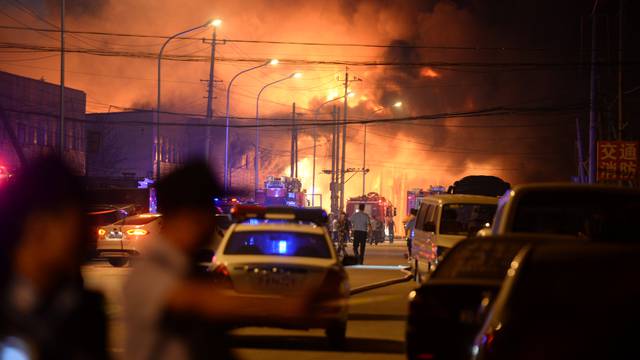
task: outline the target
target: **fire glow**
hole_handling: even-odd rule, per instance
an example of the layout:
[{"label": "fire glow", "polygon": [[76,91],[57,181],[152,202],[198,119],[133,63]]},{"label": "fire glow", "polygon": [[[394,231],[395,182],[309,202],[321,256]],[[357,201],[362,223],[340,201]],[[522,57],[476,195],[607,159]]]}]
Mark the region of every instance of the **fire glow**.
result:
[{"label": "fire glow", "polygon": [[435,71],[431,68],[427,67],[423,67],[420,72],[420,74],[422,77],[429,78],[436,78],[440,77],[440,74]]}]

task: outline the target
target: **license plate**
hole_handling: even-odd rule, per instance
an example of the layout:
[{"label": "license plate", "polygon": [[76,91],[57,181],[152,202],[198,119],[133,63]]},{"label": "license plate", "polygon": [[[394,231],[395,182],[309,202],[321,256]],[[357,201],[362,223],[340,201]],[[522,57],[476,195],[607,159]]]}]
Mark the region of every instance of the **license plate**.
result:
[{"label": "license plate", "polygon": [[293,276],[286,274],[257,274],[255,280],[258,286],[262,288],[281,288],[290,289],[296,287],[296,280]]},{"label": "license plate", "polygon": [[123,236],[122,232],[110,232],[106,237],[107,240],[120,240],[124,237]]}]

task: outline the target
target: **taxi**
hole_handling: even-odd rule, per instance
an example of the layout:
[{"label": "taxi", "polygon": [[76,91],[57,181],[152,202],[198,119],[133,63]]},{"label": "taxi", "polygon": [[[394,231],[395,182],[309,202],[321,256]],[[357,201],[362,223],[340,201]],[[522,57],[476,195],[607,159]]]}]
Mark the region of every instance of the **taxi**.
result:
[{"label": "taxi", "polygon": [[296,296],[308,298],[312,304],[308,315],[303,319],[291,319],[271,320],[267,323],[260,319],[240,325],[304,329],[323,328],[331,345],[337,347],[344,343],[346,334],[348,307],[347,303],[350,287],[347,274],[343,266],[354,263],[350,257],[342,262],[338,259],[328,233],[324,225],[328,219],[326,213],[320,209],[301,209],[278,207],[274,208],[258,206],[237,206],[231,211],[235,222],[229,229],[216,250],[210,268],[210,272],[217,283],[240,295],[260,297],[281,298]]}]

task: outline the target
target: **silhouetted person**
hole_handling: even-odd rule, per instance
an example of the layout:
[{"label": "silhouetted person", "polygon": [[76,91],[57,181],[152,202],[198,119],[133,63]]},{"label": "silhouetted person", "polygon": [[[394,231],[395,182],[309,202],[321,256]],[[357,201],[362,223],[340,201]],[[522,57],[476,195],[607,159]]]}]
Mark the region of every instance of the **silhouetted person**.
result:
[{"label": "silhouetted person", "polygon": [[22,352],[27,359],[106,359],[106,321],[102,296],[84,289],[80,269],[86,254],[89,233],[85,213],[86,208],[82,182],[57,158],[49,157],[33,161],[18,172],[12,182],[0,191],[0,230],[2,234],[0,245],[0,331],[0,354]]},{"label": "silhouetted person", "polygon": [[412,245],[413,239],[415,232],[417,209],[410,209],[410,216],[408,220],[405,224],[405,234],[407,243],[408,257],[410,258],[412,255]]},{"label": "silhouetted person", "polygon": [[230,326],[253,316],[285,316],[290,313],[298,314],[304,311],[303,303],[292,299],[282,299],[277,302],[252,299],[236,295],[232,290],[220,287],[204,278],[196,270],[195,254],[211,239],[215,230],[214,221],[215,212],[213,197],[222,193],[205,163],[192,162],[162,179],[157,183],[157,196],[159,209],[163,216],[161,235],[150,244],[147,253],[134,267],[124,287],[124,306],[126,334],[125,358],[129,360],[146,359],[232,359],[225,330]]},{"label": "silhouetted person", "polygon": [[354,254],[357,259],[359,264],[363,264],[364,260],[367,238],[368,234],[371,229],[371,223],[369,215],[364,212],[365,208],[365,204],[359,204],[358,211],[351,216],[350,221],[352,226],[354,239],[353,246],[354,250]]}]

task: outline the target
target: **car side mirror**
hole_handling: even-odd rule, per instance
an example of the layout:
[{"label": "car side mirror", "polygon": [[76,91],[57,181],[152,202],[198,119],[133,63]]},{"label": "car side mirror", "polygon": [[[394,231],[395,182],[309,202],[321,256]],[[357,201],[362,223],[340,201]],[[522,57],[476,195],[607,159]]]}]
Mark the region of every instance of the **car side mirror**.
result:
[{"label": "car side mirror", "polygon": [[354,256],[349,255],[345,255],[342,260],[342,265],[345,266],[350,266],[357,265],[358,262],[356,257]]},{"label": "car side mirror", "polygon": [[478,237],[487,237],[492,235],[492,231],[491,228],[483,228],[478,231],[477,232],[475,236]]},{"label": "car side mirror", "polygon": [[423,231],[428,232],[435,232],[436,230],[436,226],[434,222],[427,222],[423,224]]}]

